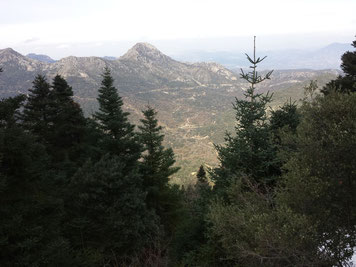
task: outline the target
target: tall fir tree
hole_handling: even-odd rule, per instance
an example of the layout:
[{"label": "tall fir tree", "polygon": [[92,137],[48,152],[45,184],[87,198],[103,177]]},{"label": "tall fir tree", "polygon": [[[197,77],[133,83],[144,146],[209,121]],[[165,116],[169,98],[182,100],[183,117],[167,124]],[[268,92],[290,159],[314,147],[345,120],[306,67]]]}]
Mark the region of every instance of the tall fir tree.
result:
[{"label": "tall fir tree", "polygon": [[21,95],[0,101],[0,210],[0,266],[55,266],[59,265],[70,266],[71,262],[71,255],[68,242],[62,236],[60,224],[62,212],[62,202],[55,195],[56,189],[53,183],[57,175],[49,170],[49,160],[44,145],[38,142],[38,137],[33,136],[32,133],[23,129],[19,115],[25,97]]},{"label": "tall fir tree", "polygon": [[49,138],[49,142],[51,145],[52,154],[56,162],[69,161],[76,161],[80,158],[81,146],[85,135],[86,123],[83,113],[79,105],[73,99],[73,91],[64,78],[59,75],[56,75],[53,80],[52,85],[52,89],[50,92],[50,104],[51,114],[50,119],[52,127]]},{"label": "tall fir tree", "polygon": [[157,113],[153,108],[149,107],[143,112],[144,117],[141,121],[142,125],[138,127],[140,131],[139,133],[140,141],[144,147],[143,158],[141,166],[141,170],[143,177],[143,184],[148,193],[147,198],[148,207],[153,208],[161,219],[162,224],[166,226],[166,230],[171,231],[177,219],[177,211],[179,207],[179,197],[177,189],[169,184],[169,177],[178,171],[180,167],[175,167],[173,166],[175,162],[173,150],[170,148],[166,149],[162,144],[164,137],[161,133],[162,127],[158,125],[158,121],[156,118]]},{"label": "tall fir tree", "polygon": [[129,112],[124,112],[122,108],[123,104],[122,98],[119,95],[117,89],[113,86],[114,81],[108,68],[106,68],[103,74],[103,78],[97,99],[99,103],[99,110],[94,115],[94,117],[98,123],[98,127],[103,132],[101,143],[103,147],[104,153],[109,153],[120,156],[124,160],[134,163],[139,159],[142,147],[138,142],[137,136],[134,132],[134,128],[135,126],[128,121]]},{"label": "tall fir tree", "polygon": [[256,92],[256,85],[271,77],[272,71],[268,72],[264,77],[260,76],[257,71],[257,65],[263,61],[266,57],[262,58],[256,58],[256,51],[254,43],[254,53],[252,58],[246,54],[248,60],[251,64],[251,72],[245,73],[241,68],[241,77],[249,83],[249,87],[245,93],[245,99],[236,99],[234,106],[237,125],[235,127],[235,135],[227,134],[225,138],[225,145],[216,145],[220,166],[212,171],[212,178],[215,183],[215,189],[226,188],[231,182],[231,180],[242,175],[246,175],[257,182],[268,184],[273,184],[275,177],[279,172],[276,160],[276,153],[275,148],[271,140],[271,136],[267,114],[267,106],[270,102],[272,96],[267,93],[266,95]]},{"label": "tall fir tree", "polygon": [[24,127],[34,134],[40,141],[46,143],[48,139],[48,137],[52,124],[50,120],[51,116],[50,105],[50,84],[46,80],[45,76],[41,75],[37,75],[34,80],[32,89],[29,89],[30,93],[27,102],[24,107],[23,116]]}]

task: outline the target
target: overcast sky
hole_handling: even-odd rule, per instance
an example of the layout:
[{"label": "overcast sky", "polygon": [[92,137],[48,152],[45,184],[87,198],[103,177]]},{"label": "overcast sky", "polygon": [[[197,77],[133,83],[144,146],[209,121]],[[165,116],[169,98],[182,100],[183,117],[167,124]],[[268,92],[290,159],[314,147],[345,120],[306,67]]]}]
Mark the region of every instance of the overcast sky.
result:
[{"label": "overcast sky", "polygon": [[177,53],[187,50],[236,50],[245,49],[254,34],[266,50],[273,49],[304,48],[321,46],[333,42],[352,42],[356,33],[356,0],[257,0],[251,1],[227,0],[120,0],[0,0],[0,49],[10,47],[24,54],[31,52],[48,54],[55,59],[68,55],[87,56],[92,55],[99,56],[108,55],[119,56],[136,42],[150,42],[166,53]]}]

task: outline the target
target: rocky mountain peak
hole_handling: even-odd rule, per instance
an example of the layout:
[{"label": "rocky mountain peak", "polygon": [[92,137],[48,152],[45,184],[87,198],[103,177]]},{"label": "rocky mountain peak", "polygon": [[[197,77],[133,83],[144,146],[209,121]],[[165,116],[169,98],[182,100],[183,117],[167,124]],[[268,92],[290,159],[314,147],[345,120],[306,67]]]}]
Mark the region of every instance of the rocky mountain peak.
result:
[{"label": "rocky mountain peak", "polygon": [[11,67],[18,66],[16,67],[24,69],[28,71],[33,71],[37,69],[44,64],[44,63],[30,59],[17,52],[11,48],[8,48],[0,50],[0,65],[4,66],[5,70],[10,71]]},{"label": "rocky mountain peak", "polygon": [[3,56],[7,55],[10,56],[10,55],[14,56],[18,56],[22,57],[22,55],[11,48],[7,48],[0,50],[0,54]]},{"label": "rocky mountain peak", "polygon": [[139,61],[162,61],[173,60],[161,52],[155,47],[152,45],[148,43],[136,43],[132,48],[128,50],[128,52],[121,57],[120,56],[120,60]]}]

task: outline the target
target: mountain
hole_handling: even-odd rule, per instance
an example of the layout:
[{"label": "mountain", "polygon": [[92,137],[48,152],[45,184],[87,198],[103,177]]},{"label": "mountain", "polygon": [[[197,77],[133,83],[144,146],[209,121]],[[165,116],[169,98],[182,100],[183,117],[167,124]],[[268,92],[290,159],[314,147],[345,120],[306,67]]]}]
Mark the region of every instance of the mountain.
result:
[{"label": "mountain", "polygon": [[0,96],[3,97],[11,96],[19,93],[23,93],[27,91],[30,87],[36,73],[41,73],[44,68],[45,68],[45,64],[36,60],[31,59],[24,56],[10,48],[5,48],[7,49],[0,50],[0,65],[3,70],[0,77]]},{"label": "mountain", "polygon": [[[11,49],[0,50],[0,65],[4,71],[0,76],[0,97],[11,96],[20,93],[27,93],[36,74],[41,73],[51,79],[57,74],[64,76],[73,89],[76,100],[81,104],[87,116],[95,111],[98,105],[96,99],[101,80],[101,75],[105,67],[110,68],[117,88],[124,101],[125,109],[131,113],[131,119],[137,124],[142,117],[141,111],[148,103],[158,111],[158,118],[161,125],[165,127],[166,144],[173,148],[177,157],[177,164],[183,168],[173,180],[179,183],[190,183],[201,163],[210,166],[217,164],[216,155],[213,144],[222,142],[226,130],[232,131],[234,127],[234,116],[232,108],[232,103],[236,97],[242,97],[247,84],[240,80],[239,75],[217,63],[185,63],[177,61],[166,55],[150,44],[144,43],[139,43],[134,46],[121,57],[115,60],[109,60],[98,57],[67,57],[53,63],[47,63],[31,59],[22,55]],[[340,73],[335,70],[288,70],[288,71],[274,71],[271,81],[267,81],[259,88],[260,92],[270,91],[274,93],[274,101],[271,106],[280,105],[291,97],[296,100],[303,98],[303,88],[311,80],[317,80],[321,86]]]},{"label": "mountain", "polygon": [[118,58],[111,56],[105,56],[101,58],[104,58],[102,59],[109,60],[115,60]]},{"label": "mountain", "polygon": [[55,60],[50,57],[46,55],[41,54],[29,53],[31,54],[27,54],[26,57],[37,60],[42,62],[49,63],[53,63],[57,60]]}]

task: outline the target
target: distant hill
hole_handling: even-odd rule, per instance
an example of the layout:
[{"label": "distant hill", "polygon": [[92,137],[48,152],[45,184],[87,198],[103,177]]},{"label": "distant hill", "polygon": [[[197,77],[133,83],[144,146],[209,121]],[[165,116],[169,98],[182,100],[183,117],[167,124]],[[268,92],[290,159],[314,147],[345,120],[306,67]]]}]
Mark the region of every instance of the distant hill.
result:
[{"label": "distant hill", "polygon": [[[117,88],[124,101],[125,109],[131,113],[131,119],[137,123],[141,117],[141,111],[148,104],[157,109],[159,122],[165,128],[166,144],[173,148],[177,157],[177,164],[183,168],[174,179],[178,183],[186,183],[191,181],[200,165],[204,164],[211,166],[217,163],[216,155],[213,144],[222,142],[226,130],[232,131],[234,124],[234,116],[232,108],[232,103],[236,97],[241,98],[247,86],[240,78],[238,74],[216,63],[185,63],[177,61],[165,55],[153,46],[146,43],[139,43],[134,46],[123,56],[115,60],[109,60],[98,57],[67,57],[53,63],[46,63],[23,56],[10,48],[0,50],[0,65],[4,71],[0,76],[0,97],[12,96],[21,93],[27,93],[35,76],[39,73],[46,75],[50,80],[57,74],[62,74],[73,88],[76,100],[81,104],[87,116],[98,108],[96,99],[101,80],[101,75],[105,67],[110,68]],[[270,91],[274,93],[274,101],[271,106],[280,105],[290,97],[295,100],[303,98],[303,88],[311,79],[316,80],[322,85],[334,78],[340,73],[336,70],[288,70],[288,71],[274,71],[271,81],[267,81],[259,88],[260,92]]]},{"label": "distant hill", "polygon": [[118,58],[111,56],[105,56],[101,58],[104,58],[102,59],[109,60],[115,60]]},{"label": "distant hill", "polygon": [[[288,50],[264,51],[257,53],[260,55],[268,55],[268,59],[263,62],[260,66],[263,69],[305,69],[305,68],[317,70],[322,69],[339,69],[341,63],[340,56],[344,53],[352,48],[350,44],[338,43],[334,43],[325,47],[314,50]],[[200,51],[188,51],[183,54],[173,56],[178,60],[189,62],[195,62],[199,61],[210,62],[210,61],[219,63],[228,68],[237,70],[248,67],[248,64],[243,53],[218,51],[214,52]]]},{"label": "distant hill", "polygon": [[26,55],[26,57],[37,60],[42,62],[49,63],[53,63],[57,61],[55,60],[50,57],[46,55],[40,54],[30,53]]}]

